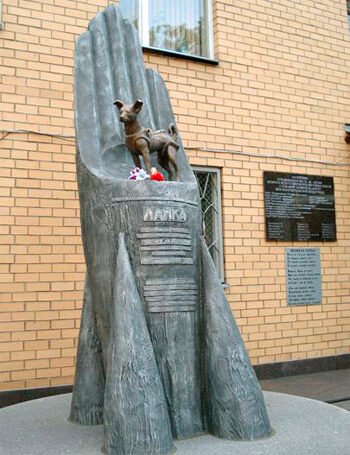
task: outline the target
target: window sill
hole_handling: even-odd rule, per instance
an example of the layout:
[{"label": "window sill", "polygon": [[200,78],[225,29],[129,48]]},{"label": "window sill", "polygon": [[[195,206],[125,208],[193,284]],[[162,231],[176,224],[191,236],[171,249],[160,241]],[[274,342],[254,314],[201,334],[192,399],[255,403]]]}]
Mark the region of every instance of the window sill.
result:
[{"label": "window sill", "polygon": [[192,55],[174,51],[163,49],[146,46],[142,46],[143,51],[156,54],[188,60],[201,63],[204,63],[217,66],[218,64],[219,66],[219,61],[217,60],[199,56]]}]

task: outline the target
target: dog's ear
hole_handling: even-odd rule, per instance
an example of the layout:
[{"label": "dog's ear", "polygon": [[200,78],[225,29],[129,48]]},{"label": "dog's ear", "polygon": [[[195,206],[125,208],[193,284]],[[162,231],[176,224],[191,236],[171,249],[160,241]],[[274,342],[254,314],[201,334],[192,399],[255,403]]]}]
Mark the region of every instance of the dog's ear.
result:
[{"label": "dog's ear", "polygon": [[124,103],[122,101],[118,100],[117,100],[112,104],[116,105],[119,110],[124,106]]},{"label": "dog's ear", "polygon": [[141,110],[143,105],[143,101],[139,99],[134,103],[133,108],[134,112],[136,112],[138,114]]}]

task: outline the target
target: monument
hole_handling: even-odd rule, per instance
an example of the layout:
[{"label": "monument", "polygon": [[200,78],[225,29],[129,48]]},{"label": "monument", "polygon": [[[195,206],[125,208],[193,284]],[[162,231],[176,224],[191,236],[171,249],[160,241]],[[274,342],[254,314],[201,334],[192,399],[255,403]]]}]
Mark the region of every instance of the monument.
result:
[{"label": "monument", "polygon": [[[142,52],[134,26],[122,18],[117,6],[110,6],[91,21],[88,31],[78,38],[76,46],[75,69],[75,112],[77,151],[77,168],[81,213],[82,236],[87,268],[85,290],[70,420],[85,425],[104,424],[104,451],[111,455],[169,454],[174,448],[174,440],[207,433],[226,439],[249,440],[270,436],[271,429],[262,393],[205,243],[201,236],[201,210],[196,180],[186,158],[180,135],[172,145],[172,169],[167,173],[166,162],[162,161],[165,181],[160,182],[147,179],[140,181],[128,180],[130,172],[136,163],[126,146],[127,140],[115,100],[131,105],[142,99],[143,106],[138,115],[141,124],[153,131],[166,130],[172,124],[177,132],[166,86],[158,73],[144,67]],[[147,169],[157,165],[157,154],[148,154],[142,164]]]}]

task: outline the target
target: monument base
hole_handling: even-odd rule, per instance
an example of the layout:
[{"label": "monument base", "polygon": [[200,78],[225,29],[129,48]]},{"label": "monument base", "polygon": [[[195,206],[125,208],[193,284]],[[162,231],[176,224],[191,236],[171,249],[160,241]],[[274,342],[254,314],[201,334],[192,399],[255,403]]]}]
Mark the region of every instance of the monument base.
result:
[{"label": "monument base", "polygon": [[[175,441],[178,455],[350,455],[350,413],[334,406],[305,398],[271,392],[264,393],[270,419],[275,432],[270,438],[249,442],[226,441],[207,435],[181,441]],[[68,418],[71,400],[71,394],[34,400],[5,408],[0,411],[0,453],[8,455],[100,455],[103,444],[103,426],[82,426],[70,423]]]}]

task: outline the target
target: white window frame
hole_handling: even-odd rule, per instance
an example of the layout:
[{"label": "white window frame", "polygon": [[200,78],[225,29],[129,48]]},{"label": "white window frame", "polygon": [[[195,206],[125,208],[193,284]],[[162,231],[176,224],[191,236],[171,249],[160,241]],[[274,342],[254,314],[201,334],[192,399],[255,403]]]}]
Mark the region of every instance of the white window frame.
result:
[{"label": "white window frame", "polygon": [[139,34],[141,41],[142,45],[145,46],[149,47],[149,30],[146,24],[149,24],[149,0],[139,0],[138,5],[139,5],[138,18],[139,30]]},{"label": "white window frame", "polygon": [[208,46],[209,58],[214,59],[214,36],[213,19],[214,21],[213,12],[213,0],[207,0],[207,13],[208,39]]},{"label": "white window frame", "polygon": [[148,29],[149,19],[149,0],[138,0],[138,20],[139,34],[142,46],[151,49],[156,49],[165,51],[173,54],[182,55],[207,59],[214,59],[214,41],[213,18],[213,0],[205,0],[206,2],[207,25],[208,29],[207,31],[208,37],[208,56],[192,54],[177,52],[173,50],[164,48],[157,48],[150,46],[149,27]]},{"label": "white window frame", "polygon": [[217,197],[216,206],[217,214],[215,222],[215,236],[217,239],[217,248],[219,252],[219,257],[217,261],[214,261],[219,277],[222,283],[225,283],[224,270],[224,262],[223,239],[222,212],[222,204],[221,181],[221,169],[219,168],[203,166],[191,166],[194,173],[198,172],[215,174],[215,182]]}]

